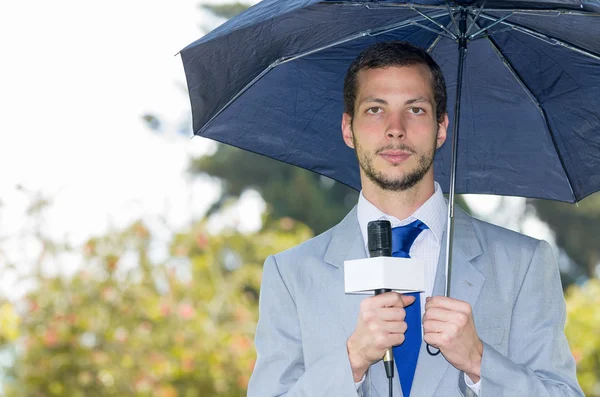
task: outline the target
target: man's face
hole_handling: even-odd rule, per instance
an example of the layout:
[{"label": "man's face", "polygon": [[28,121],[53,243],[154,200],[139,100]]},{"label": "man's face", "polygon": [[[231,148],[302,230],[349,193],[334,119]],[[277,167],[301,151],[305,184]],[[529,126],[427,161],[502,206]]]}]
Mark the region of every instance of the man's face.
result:
[{"label": "man's face", "polygon": [[445,142],[448,120],[446,115],[441,123],[437,122],[435,103],[431,75],[427,67],[422,65],[402,67],[391,67],[363,70],[358,73],[358,86],[353,118],[345,112],[342,122],[343,137],[346,144],[355,149],[361,169],[361,178],[363,183],[371,182],[385,190],[400,191],[409,189],[427,178],[433,183],[433,159],[435,151]]}]

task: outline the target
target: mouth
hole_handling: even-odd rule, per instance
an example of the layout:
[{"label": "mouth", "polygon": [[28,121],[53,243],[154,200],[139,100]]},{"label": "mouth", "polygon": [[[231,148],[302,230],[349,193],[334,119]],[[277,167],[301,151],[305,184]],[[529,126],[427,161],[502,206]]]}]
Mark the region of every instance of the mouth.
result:
[{"label": "mouth", "polygon": [[407,160],[412,154],[411,152],[400,150],[384,150],[378,154],[388,162],[392,164],[399,164]]}]

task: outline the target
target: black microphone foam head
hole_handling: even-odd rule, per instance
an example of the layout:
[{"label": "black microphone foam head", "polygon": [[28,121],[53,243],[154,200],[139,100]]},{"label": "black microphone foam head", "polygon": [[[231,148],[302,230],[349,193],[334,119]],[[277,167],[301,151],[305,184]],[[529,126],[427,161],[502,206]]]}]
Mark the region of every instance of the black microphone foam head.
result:
[{"label": "black microphone foam head", "polygon": [[386,220],[381,220],[379,221],[372,221],[368,223],[368,248],[371,257],[380,256],[391,256],[392,248],[392,244],[391,223]]}]

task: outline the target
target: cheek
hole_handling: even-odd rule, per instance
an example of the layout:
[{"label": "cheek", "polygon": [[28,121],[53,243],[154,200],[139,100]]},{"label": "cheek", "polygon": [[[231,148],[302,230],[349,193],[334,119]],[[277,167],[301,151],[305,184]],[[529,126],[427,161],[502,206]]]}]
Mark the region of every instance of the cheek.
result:
[{"label": "cheek", "polygon": [[385,129],[385,122],[382,117],[372,116],[373,117],[366,118],[366,117],[355,121],[354,125],[354,129],[355,133],[359,132],[361,136],[369,136],[382,133]]}]

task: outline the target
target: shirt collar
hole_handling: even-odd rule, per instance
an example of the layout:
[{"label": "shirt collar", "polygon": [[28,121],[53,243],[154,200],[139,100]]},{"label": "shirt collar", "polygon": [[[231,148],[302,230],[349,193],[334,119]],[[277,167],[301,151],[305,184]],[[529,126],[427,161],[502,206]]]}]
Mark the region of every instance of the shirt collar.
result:
[{"label": "shirt collar", "polygon": [[410,223],[418,219],[427,225],[434,235],[439,244],[441,240],[447,220],[447,206],[440,185],[434,181],[434,194],[410,216],[402,220],[386,214],[366,199],[361,190],[357,206],[357,215],[360,228],[366,246],[367,243],[367,229],[369,221],[378,220],[389,220],[392,227],[402,226]]}]

